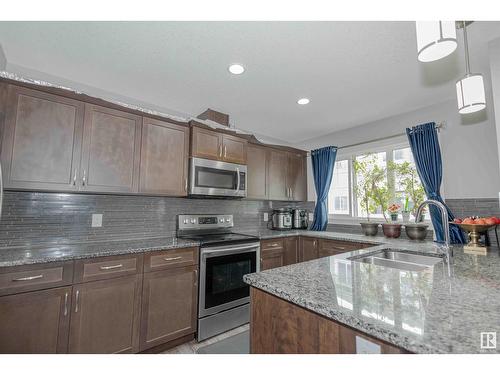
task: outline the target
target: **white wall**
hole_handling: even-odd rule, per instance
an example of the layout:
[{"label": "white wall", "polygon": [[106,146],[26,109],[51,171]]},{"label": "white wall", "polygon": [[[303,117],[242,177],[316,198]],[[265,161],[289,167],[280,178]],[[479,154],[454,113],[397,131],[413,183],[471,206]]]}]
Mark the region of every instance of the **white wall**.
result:
[{"label": "white wall", "polygon": [[0,47],[0,70],[4,70],[5,69],[7,64],[7,60],[3,49],[1,44]]},{"label": "white wall", "polygon": [[498,152],[500,156],[500,39],[495,40],[490,42],[489,45],[489,51],[490,65],[492,88],[493,104],[494,106],[496,129]]},{"label": "white wall", "polygon": [[[443,178],[442,193],[445,198],[490,198],[497,197],[500,190],[500,171],[493,105],[489,72],[483,72],[485,79],[487,102],[487,109],[481,112],[467,117],[461,116],[458,112],[455,99],[446,102],[388,118],[372,122],[334,133],[296,145],[308,149],[313,149],[329,145],[343,146],[401,133],[408,127],[432,121],[439,122],[444,121],[446,125],[440,133],[440,140],[443,164]],[[315,200],[313,183],[309,180],[309,200]],[[309,173],[310,179],[313,174]]]}]

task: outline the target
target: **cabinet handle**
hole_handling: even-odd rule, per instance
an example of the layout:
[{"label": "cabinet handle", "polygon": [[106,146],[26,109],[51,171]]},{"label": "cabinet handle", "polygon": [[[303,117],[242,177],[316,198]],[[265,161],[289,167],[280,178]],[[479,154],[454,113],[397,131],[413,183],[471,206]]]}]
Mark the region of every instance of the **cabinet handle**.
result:
[{"label": "cabinet handle", "polygon": [[293,196],[293,192],[292,188],[289,188],[290,192],[289,196],[292,200]]},{"label": "cabinet handle", "polygon": [[280,245],[276,243],[272,243],[271,245],[272,247],[276,247]]},{"label": "cabinet handle", "polygon": [[77,169],[75,169],[74,174],[73,180],[72,183],[73,186],[76,186],[77,174]]},{"label": "cabinet handle", "polygon": [[175,257],[169,257],[163,259],[166,261],[171,261],[178,260],[182,259],[182,256],[179,256]]},{"label": "cabinet handle", "polygon": [[12,281],[16,282],[21,281],[30,281],[32,280],[39,279],[43,278],[43,274],[40,274],[40,275],[24,277],[13,279]]},{"label": "cabinet handle", "polygon": [[78,307],[79,299],[79,295],[80,293],[78,289],[76,292],[75,307],[75,311],[73,312],[78,313]]},{"label": "cabinet handle", "polygon": [[85,186],[86,184],[86,170],[84,169],[82,181],[82,185]]},{"label": "cabinet handle", "polygon": [[224,146],[224,158],[226,158],[227,154],[227,148],[228,147]]},{"label": "cabinet handle", "polygon": [[68,292],[65,293],[64,302],[64,316],[67,316],[68,312]]},{"label": "cabinet handle", "polygon": [[222,145],[220,145],[219,148],[219,158],[222,158]]},{"label": "cabinet handle", "polygon": [[118,265],[106,266],[101,266],[100,269],[103,270],[108,270],[121,268],[124,266],[121,264],[116,264]]},{"label": "cabinet handle", "polygon": [[185,178],[185,189],[186,193],[188,189],[188,180],[189,179]]},{"label": "cabinet handle", "polygon": [[194,285],[195,286],[197,287],[198,283],[198,271],[196,270],[194,270],[194,274],[195,278]]}]

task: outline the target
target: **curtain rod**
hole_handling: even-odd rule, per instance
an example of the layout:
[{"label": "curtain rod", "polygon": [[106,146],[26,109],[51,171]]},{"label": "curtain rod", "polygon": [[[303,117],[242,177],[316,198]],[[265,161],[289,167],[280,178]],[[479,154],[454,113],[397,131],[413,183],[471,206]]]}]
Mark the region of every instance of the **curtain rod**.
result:
[{"label": "curtain rod", "polygon": [[[402,133],[401,133],[389,136],[383,137],[378,138],[353,144],[341,146],[337,147],[338,150],[362,145],[379,141],[395,138],[405,135],[406,135],[406,132]],[[445,126],[445,122],[443,120],[442,122],[436,123],[435,127],[438,131]],[[310,151],[306,154],[310,155]]]}]

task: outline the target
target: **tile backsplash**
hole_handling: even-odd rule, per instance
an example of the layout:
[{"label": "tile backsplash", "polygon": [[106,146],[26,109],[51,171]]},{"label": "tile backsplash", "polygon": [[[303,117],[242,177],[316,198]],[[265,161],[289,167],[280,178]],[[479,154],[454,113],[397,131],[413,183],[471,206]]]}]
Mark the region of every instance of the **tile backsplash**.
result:
[{"label": "tile backsplash", "polygon": [[[6,191],[4,195],[3,211],[0,223],[0,246],[10,246],[46,243],[67,243],[87,241],[98,241],[118,239],[132,239],[174,235],[176,228],[176,214],[210,214],[221,213],[234,215],[235,231],[266,228],[267,223],[263,221],[263,213],[268,212],[275,208],[287,206],[306,208],[312,211],[315,207],[313,202],[294,203],[288,202],[217,199],[200,199],[140,196],[70,194],[29,192],[16,192]],[[92,227],[92,214],[102,214],[102,227]]]}]

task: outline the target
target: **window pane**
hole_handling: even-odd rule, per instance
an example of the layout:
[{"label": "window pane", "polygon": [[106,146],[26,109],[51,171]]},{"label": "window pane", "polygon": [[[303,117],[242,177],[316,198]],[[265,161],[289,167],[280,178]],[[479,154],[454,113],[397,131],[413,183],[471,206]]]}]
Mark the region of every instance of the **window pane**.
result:
[{"label": "window pane", "polygon": [[[363,164],[366,169],[366,173],[356,173],[356,183],[358,186],[362,186],[365,180],[365,175],[375,170],[377,167],[385,170],[387,163],[386,152],[379,152],[377,153],[371,153],[360,155],[356,157],[356,161]],[[367,217],[367,212],[366,208],[362,203],[362,201],[358,196],[357,203],[358,216]],[[379,206],[375,207],[372,205],[370,212],[370,217],[383,217],[382,211]],[[387,183],[387,174],[382,182],[385,184]]]},{"label": "window pane", "polygon": [[395,190],[394,194],[396,202],[400,204],[403,210],[406,199],[408,196],[408,209],[414,214],[417,206],[425,199],[425,194],[418,175],[410,147],[407,147],[393,150],[393,160],[396,167],[394,175],[395,175]]},{"label": "window pane", "polygon": [[332,179],[332,183],[329,191],[328,208],[330,214],[350,214],[349,205],[349,160],[343,160],[335,163],[334,171]]}]

